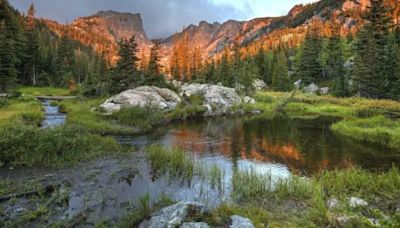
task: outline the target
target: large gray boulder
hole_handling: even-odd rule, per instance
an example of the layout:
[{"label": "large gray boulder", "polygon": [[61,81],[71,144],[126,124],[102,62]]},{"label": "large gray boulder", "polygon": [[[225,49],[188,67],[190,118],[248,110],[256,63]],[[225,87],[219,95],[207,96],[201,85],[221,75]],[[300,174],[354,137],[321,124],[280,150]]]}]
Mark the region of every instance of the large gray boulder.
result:
[{"label": "large gray boulder", "polygon": [[[148,220],[142,222],[139,226],[139,228],[172,228],[179,227],[184,224],[185,220],[187,219],[189,215],[200,215],[206,213],[209,209],[203,204],[195,202],[185,202],[183,201],[178,203],[171,206],[167,207],[156,213]],[[185,224],[184,228],[185,227],[203,227],[205,228],[204,224]]]},{"label": "large gray boulder", "polygon": [[253,82],[253,87],[257,90],[263,90],[267,88],[267,85],[263,80],[259,79],[255,79]]},{"label": "large gray boulder", "polygon": [[230,226],[228,227],[233,228],[254,228],[254,226],[251,220],[250,219],[235,215],[231,216],[231,221],[232,221]]},{"label": "large gray boulder", "polygon": [[203,104],[207,104],[212,106],[216,108],[215,112],[216,114],[221,113],[226,113],[229,108],[242,102],[241,98],[235,90],[235,89],[222,86],[222,85],[198,84],[186,84],[181,87],[181,96],[189,97],[195,95],[204,97]]},{"label": "large gray boulder", "polygon": [[137,88],[125,91],[106,100],[100,107],[108,113],[112,113],[120,110],[127,107],[139,107],[143,108],[148,106],[155,107],[161,109],[172,109],[176,107],[181,101],[180,97],[174,92],[168,89],[160,88],[153,86],[142,86]]},{"label": "large gray boulder", "polygon": [[317,93],[319,91],[319,87],[314,83],[312,83],[306,87],[304,87],[304,91],[308,93],[313,94]]}]

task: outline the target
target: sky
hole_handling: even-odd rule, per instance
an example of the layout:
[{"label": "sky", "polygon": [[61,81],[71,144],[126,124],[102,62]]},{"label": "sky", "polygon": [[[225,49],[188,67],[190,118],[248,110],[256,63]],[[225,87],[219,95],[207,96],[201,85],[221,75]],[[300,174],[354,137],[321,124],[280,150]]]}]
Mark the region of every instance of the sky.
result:
[{"label": "sky", "polygon": [[71,22],[78,17],[91,15],[101,10],[113,10],[121,12],[140,13],[142,17],[145,29],[150,38],[164,38],[176,32],[181,31],[183,27],[192,24],[196,25],[203,20],[210,22],[219,22],[221,23],[230,19],[239,20],[249,20],[257,17],[278,16],[285,15],[296,4],[312,2],[316,0],[8,0],[11,4],[22,12],[26,12],[30,4],[34,3],[36,10],[36,16],[52,19],[62,23],[67,23]]}]

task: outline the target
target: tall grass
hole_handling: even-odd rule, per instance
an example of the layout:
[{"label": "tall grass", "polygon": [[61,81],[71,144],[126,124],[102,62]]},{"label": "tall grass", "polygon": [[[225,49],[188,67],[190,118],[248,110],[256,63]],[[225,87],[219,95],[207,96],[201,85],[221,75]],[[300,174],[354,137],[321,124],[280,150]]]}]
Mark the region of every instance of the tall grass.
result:
[{"label": "tall grass", "polygon": [[209,184],[209,187],[216,188],[222,193],[224,185],[224,179],[225,173],[216,165],[209,167],[201,162],[196,161],[182,150],[177,148],[173,149],[169,149],[165,148],[160,145],[153,145],[147,148],[148,158],[151,164],[151,168],[156,176],[166,175],[171,178],[179,179],[190,182],[195,178],[200,181],[204,181]]},{"label": "tall grass", "polygon": [[12,121],[18,120],[23,121],[27,124],[32,124],[38,126],[41,122],[43,120],[44,116],[42,109],[42,104],[39,102],[32,99],[18,98],[20,99],[14,99],[8,100],[4,106],[0,107],[0,124],[5,123]]},{"label": "tall grass", "polygon": [[22,124],[16,121],[3,125],[0,129],[0,162],[2,163],[15,165],[56,166],[75,163],[75,162],[84,161],[102,156],[106,154],[118,153],[122,151],[121,147],[114,139],[92,134],[80,126],[74,125],[69,125],[52,129],[41,129],[31,125]]},{"label": "tall grass", "polygon": [[375,143],[383,145],[391,148],[400,149],[400,121],[391,120],[382,116],[377,116],[371,118],[351,120],[342,121],[332,125],[331,128],[333,131],[351,138],[361,141]]},{"label": "tall grass", "polygon": [[103,101],[100,97],[99,99],[88,100],[82,101],[63,101],[61,104],[61,110],[67,113],[67,124],[80,125],[88,130],[93,133],[104,135],[111,134],[111,135],[120,134],[133,134],[133,129],[123,126],[112,123],[109,118],[96,111],[96,110]]},{"label": "tall grass", "polygon": [[150,129],[164,121],[164,113],[160,110],[156,108],[149,107],[145,108],[135,107],[130,107],[132,108],[127,108],[123,109],[118,112],[115,113],[111,116],[119,122],[123,124],[140,128],[142,130],[150,130]]}]

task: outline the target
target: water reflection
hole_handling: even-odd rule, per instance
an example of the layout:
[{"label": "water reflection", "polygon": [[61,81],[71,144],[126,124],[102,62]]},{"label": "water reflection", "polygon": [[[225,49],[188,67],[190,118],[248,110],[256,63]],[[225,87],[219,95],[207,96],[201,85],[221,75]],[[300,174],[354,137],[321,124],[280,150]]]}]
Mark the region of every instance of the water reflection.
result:
[{"label": "water reflection", "polygon": [[[355,142],[345,137],[337,136],[330,131],[329,127],[336,119],[293,119],[283,116],[277,116],[272,118],[259,117],[247,118],[220,118],[205,120],[192,121],[184,123],[176,123],[153,134],[151,143],[158,142],[171,147],[178,147],[193,154],[199,159],[210,161],[218,161],[224,165],[228,171],[248,166],[242,164],[250,164],[258,170],[266,168],[274,174],[285,175],[289,172],[300,174],[309,174],[324,170],[340,169],[351,167],[355,165],[372,170],[390,168],[393,164],[400,165],[400,159],[394,151],[374,145]],[[229,163],[233,168],[227,167]]]}]

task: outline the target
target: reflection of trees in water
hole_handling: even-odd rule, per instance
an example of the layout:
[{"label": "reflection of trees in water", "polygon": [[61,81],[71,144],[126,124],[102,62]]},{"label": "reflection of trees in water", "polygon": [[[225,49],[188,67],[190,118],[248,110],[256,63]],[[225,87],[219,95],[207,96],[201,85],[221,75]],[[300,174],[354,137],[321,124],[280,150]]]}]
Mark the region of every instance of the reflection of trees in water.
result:
[{"label": "reflection of trees in water", "polygon": [[225,118],[226,117],[194,121],[190,121],[174,125],[172,131],[176,131],[173,136],[176,146],[183,146],[196,153],[222,154],[227,157],[231,157],[234,167],[237,167],[238,160],[244,158],[253,159],[266,162],[276,162],[286,164],[293,171],[300,172],[316,172],[321,169],[344,168],[358,164],[366,168],[376,167],[380,165],[390,166],[392,162],[400,163],[400,158],[392,154],[381,153],[382,149],[373,146],[355,142],[335,135],[329,130],[332,120],[322,118],[312,119],[291,119],[285,116],[277,116],[270,118],[259,117]]}]

